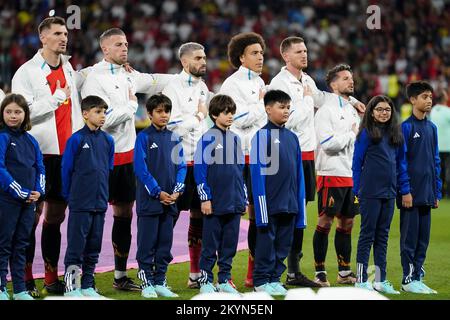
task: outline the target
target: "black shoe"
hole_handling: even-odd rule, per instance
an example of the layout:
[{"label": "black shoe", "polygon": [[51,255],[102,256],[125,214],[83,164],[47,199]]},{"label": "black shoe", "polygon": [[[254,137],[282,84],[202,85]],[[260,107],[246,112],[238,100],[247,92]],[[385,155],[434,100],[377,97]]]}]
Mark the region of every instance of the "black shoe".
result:
[{"label": "black shoe", "polygon": [[126,276],[123,277],[119,279],[114,278],[113,287],[116,289],[126,291],[141,291],[141,287],[135,283],[132,279]]},{"label": "black shoe", "polygon": [[40,294],[35,284],[34,278],[30,280],[26,281],[25,286],[26,284],[26,289],[29,295],[36,299],[36,298],[40,298]]},{"label": "black shoe", "polygon": [[321,285],[309,279],[303,274],[300,272],[296,272],[294,277],[289,277],[291,276],[287,275],[286,280],[286,285],[294,286],[307,287],[321,287]]},{"label": "black shoe", "polygon": [[56,295],[63,295],[65,291],[65,285],[64,281],[58,280],[48,285],[44,284],[44,286],[41,292],[43,296],[44,295],[49,295],[47,294]]}]

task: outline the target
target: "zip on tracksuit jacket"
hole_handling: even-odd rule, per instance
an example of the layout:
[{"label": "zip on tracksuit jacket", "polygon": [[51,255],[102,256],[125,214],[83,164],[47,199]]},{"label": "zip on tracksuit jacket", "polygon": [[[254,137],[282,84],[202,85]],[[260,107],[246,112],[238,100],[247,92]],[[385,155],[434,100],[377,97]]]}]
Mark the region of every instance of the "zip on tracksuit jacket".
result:
[{"label": "zip on tracksuit jacket", "polygon": [[374,143],[369,136],[365,127],[356,140],[355,145],[352,168],[353,172],[353,193],[359,197],[366,198],[391,199],[395,198],[397,193],[398,188],[403,195],[408,192],[409,179],[406,172],[401,164],[401,161],[404,155],[404,149],[403,145],[399,147],[392,146],[389,141],[389,137],[384,128],[380,128],[383,132],[382,140],[378,143]]},{"label": "zip on tracksuit jacket", "polygon": [[418,119],[413,115],[402,123],[402,129],[405,142],[405,157],[403,158],[402,165],[405,169],[409,178],[409,183],[401,193],[402,196],[411,192],[414,206],[430,206],[434,207],[436,200],[441,199],[442,195],[441,191],[442,187],[442,182],[440,178],[440,162],[437,131],[437,128],[431,121],[426,118],[422,120]]},{"label": "zip on tracksuit jacket", "polygon": [[229,130],[224,131],[215,126],[203,135],[199,141],[196,150],[194,158],[194,177],[197,185],[197,189],[199,197],[202,202],[207,201],[212,201],[212,213],[216,215],[220,215],[232,213],[244,213],[247,200],[247,190],[243,178],[244,158],[239,137],[234,133]]},{"label": "zip on tracksuit jacket", "polygon": [[15,130],[7,127],[0,130],[0,198],[7,201],[13,198],[13,201],[24,202],[27,200],[32,191],[38,191],[42,196],[45,192],[45,168],[43,164],[43,157],[38,143],[34,137],[28,133],[21,130]]},{"label": "zip on tracksuit jacket", "polygon": [[252,140],[250,159],[250,166],[254,199],[256,224],[260,228],[268,225],[268,215],[283,213],[296,214],[296,228],[306,228],[305,190],[303,170],[301,154],[301,150],[297,136],[291,131],[283,126],[280,127],[269,121],[265,126],[256,133]]},{"label": "zip on tracksuit jacket", "polygon": [[159,199],[161,191],[171,194],[177,192],[183,192],[185,186],[184,182],[186,175],[186,164],[184,160],[182,145],[179,136],[166,128],[160,130],[156,129],[154,125],[151,125],[147,128],[139,133],[136,140],[134,158],[134,170],[137,177],[137,196],[136,198],[137,214],[142,216],[159,214],[166,212],[173,215],[177,214],[176,203],[169,206],[162,205]]},{"label": "zip on tracksuit jacket", "polygon": [[100,129],[93,131],[86,125],[70,137],[67,143],[66,150],[63,155],[61,168],[62,178],[62,191],[64,199],[68,202],[70,211],[75,212],[96,211],[100,212],[107,211],[109,190],[109,176],[110,172],[113,168],[114,150],[114,142],[112,137],[108,134]]}]

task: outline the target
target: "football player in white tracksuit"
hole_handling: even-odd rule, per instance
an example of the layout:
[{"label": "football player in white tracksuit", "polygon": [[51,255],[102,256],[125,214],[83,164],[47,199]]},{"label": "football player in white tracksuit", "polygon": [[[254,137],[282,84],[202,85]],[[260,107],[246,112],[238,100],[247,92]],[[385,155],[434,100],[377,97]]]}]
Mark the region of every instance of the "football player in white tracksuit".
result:
[{"label": "football player in white tracksuit", "polygon": [[121,290],[140,291],[140,287],[127,277],[126,271],[128,255],[131,244],[131,229],[132,209],[135,199],[136,187],[133,166],[133,154],[136,137],[135,126],[135,114],[138,107],[136,92],[150,94],[159,93],[173,79],[173,75],[140,73],[136,71],[127,72],[124,66],[127,62],[128,56],[128,44],[125,33],[116,27],[104,32],[100,37],[100,46],[104,55],[104,59],[93,66],[85,80],[81,93],[82,97],[93,95],[101,97],[108,105],[104,130],[113,136],[115,144],[114,169],[110,177],[109,200],[113,207],[114,215],[114,221],[112,235],[115,259],[114,288]]},{"label": "football player in white tracksuit", "polygon": [[206,58],[204,47],[197,43],[189,42],[180,46],[179,52],[179,56],[183,69],[164,89],[162,93],[169,97],[172,102],[172,113],[168,124],[168,128],[176,133],[181,137],[184,155],[187,165],[187,172],[185,182],[185,189],[183,193],[179,198],[177,204],[179,212],[181,211],[190,210],[190,219],[188,233],[188,241],[190,261],[190,272],[188,283],[188,288],[199,288],[198,280],[200,276],[199,260],[201,255],[201,246],[203,223],[200,200],[198,194],[193,172],[193,163],[194,153],[198,142],[201,137],[207,130],[207,105],[210,98],[210,94],[208,89],[202,78],[206,73]]},{"label": "football player in white tracksuit", "polygon": [[249,166],[250,143],[253,136],[256,132],[267,123],[267,118],[263,98],[266,90],[264,82],[260,75],[262,73],[265,45],[263,38],[258,34],[251,32],[236,34],[230,41],[228,45],[228,57],[231,64],[237,71],[227,78],[222,85],[219,93],[230,96],[234,100],[237,109],[231,129],[240,137],[245,158],[244,179],[247,187],[249,204],[248,208],[250,222],[248,234],[249,255],[247,276],[245,282],[245,286],[249,287],[253,287],[253,277],[254,257],[256,237],[256,229],[250,173]]},{"label": "football player in white tracksuit", "polygon": [[354,145],[360,122],[360,118],[356,110],[349,102],[349,97],[353,92],[353,78],[350,66],[341,64],[329,70],[326,81],[334,94],[327,96],[324,103],[315,116],[315,125],[317,144],[316,164],[319,215],[317,227],[313,238],[313,242],[316,276],[315,281],[322,286],[329,286],[326,273],[325,263],[328,241],[328,234],[335,216],[337,220],[335,240],[335,245],[338,263],[338,269],[337,284],[354,284],[357,278],[350,268],[351,248],[351,233],[354,216],[359,213],[358,203],[352,189],[353,184],[352,175],[352,162]]}]

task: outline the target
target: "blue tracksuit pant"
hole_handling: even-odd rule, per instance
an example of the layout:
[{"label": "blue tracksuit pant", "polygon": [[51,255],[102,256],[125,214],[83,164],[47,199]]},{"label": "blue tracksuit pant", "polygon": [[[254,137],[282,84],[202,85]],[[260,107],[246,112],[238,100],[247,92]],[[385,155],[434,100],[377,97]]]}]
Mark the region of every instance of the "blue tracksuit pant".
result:
[{"label": "blue tracksuit pant", "polygon": [[431,206],[421,206],[419,207],[413,207],[409,209],[401,208],[400,211],[400,248],[401,260],[403,271],[403,283],[405,284],[415,280],[420,280],[420,273],[426,257],[426,252],[429,244],[431,225]]},{"label": "blue tracksuit pant", "polygon": [[159,285],[163,285],[166,280],[166,274],[168,266],[173,258],[171,251],[173,239],[173,232],[174,216],[166,213],[156,215],[138,216],[137,229],[137,252],[136,257],[139,268],[138,278],[146,284]]},{"label": "blue tracksuit pant", "polygon": [[28,245],[35,217],[35,205],[16,202],[11,202],[0,199],[0,290],[4,290],[7,282],[6,278],[8,271],[8,263],[10,263],[11,275],[14,293],[18,293],[26,291],[25,280],[26,249]]},{"label": "blue tracksuit pant", "polygon": [[395,199],[360,198],[359,203],[360,203],[361,221],[361,226],[357,249],[357,282],[366,282],[368,278],[367,271],[370,253],[373,244],[373,249],[375,268],[375,282],[382,282],[386,280],[386,257],[388,242],[389,231],[394,212],[395,203]]},{"label": "blue tracksuit pant", "polygon": [[214,278],[212,270],[217,260],[218,268],[219,266],[218,279],[218,283],[224,283],[231,279],[232,261],[236,253],[237,249],[239,234],[239,230],[241,215],[240,213],[230,213],[232,214],[218,215],[203,215],[202,249],[199,265],[202,272],[207,272],[208,281],[213,283]]},{"label": "blue tracksuit pant", "polygon": [[[99,255],[101,251],[103,232],[105,217],[105,212],[69,212],[67,232],[67,247],[64,262],[66,269],[66,274],[65,278],[67,283],[68,269],[71,266],[77,266],[82,269],[81,288],[84,289],[95,287],[94,278],[95,267],[98,261]],[[76,289],[71,287],[71,281],[65,285],[72,289]]]},{"label": "blue tracksuit pant", "polygon": [[268,227],[258,227],[257,230],[255,252],[255,264],[253,274],[254,287],[263,285],[267,283],[275,282],[279,282],[282,274],[286,268],[284,261],[288,255],[291,247],[295,223],[295,214],[280,213],[268,216]]}]

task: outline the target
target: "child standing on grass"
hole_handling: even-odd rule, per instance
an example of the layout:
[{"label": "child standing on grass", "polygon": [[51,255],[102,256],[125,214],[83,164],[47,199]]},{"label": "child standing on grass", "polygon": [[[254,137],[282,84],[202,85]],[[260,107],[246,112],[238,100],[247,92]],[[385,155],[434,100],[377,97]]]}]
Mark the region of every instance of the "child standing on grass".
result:
[{"label": "child standing on grass", "polygon": [[172,106],[171,100],[163,94],[150,96],[146,104],[147,112],[152,124],[138,135],[135,146],[134,163],[135,174],[137,178],[137,206],[136,210],[138,218],[137,227],[137,259],[139,267],[138,277],[143,282],[141,295],[145,298],[168,297],[178,297],[167,285],[166,276],[167,268],[172,259],[171,250],[173,239],[173,230],[174,220],[177,215],[176,201],[185,188],[184,182],[186,175],[186,170],[180,138],[166,127],[171,114]]},{"label": "child standing on grass", "polygon": [[[403,149],[403,139],[399,122],[393,103],[388,97],[380,95],[372,98],[367,105],[365,114],[356,140],[352,166],[353,174],[353,191],[359,200],[361,215],[361,226],[357,251],[357,280],[355,287],[378,291],[389,294],[399,294],[386,279],[386,257],[390,227],[394,212],[395,201],[397,190],[397,176],[399,176],[400,183],[399,188],[404,194],[407,181],[406,172],[401,170],[399,158]],[[374,284],[368,281],[367,269],[372,244],[376,269]]]},{"label": "child standing on grass", "polygon": [[[64,261],[65,267],[65,296],[78,297],[84,296],[98,298],[102,296],[95,290],[94,273],[101,249],[105,215],[108,205],[109,186],[108,182],[110,172],[113,168],[114,148],[114,142],[112,137],[100,129],[105,123],[108,106],[104,100],[96,96],[86,96],[81,103],[82,114],[85,121],[85,126],[70,137],[63,155],[61,172],[62,178],[62,190],[64,199],[68,202],[69,210],[67,233],[67,247]],[[82,268],[81,288],[78,287],[77,279]]]},{"label": "child standing on grass", "polygon": [[11,276],[13,284],[13,300],[34,300],[27,292],[24,279],[25,275],[25,262],[26,252],[35,218],[35,203],[45,191],[45,169],[43,163],[43,158],[38,143],[27,131],[31,129],[30,114],[28,104],[23,96],[16,94],[10,94],[2,101],[0,109],[0,300],[9,300],[9,295],[6,290],[8,266],[8,261],[10,264]]},{"label": "child standing on grass", "polygon": [[255,268],[253,274],[254,290],[265,292],[271,295],[286,295],[287,291],[280,282],[280,278],[286,267],[284,263],[292,244],[294,228],[305,228],[306,224],[305,199],[305,190],[301,152],[298,137],[283,125],[288,121],[291,98],[285,92],[278,90],[271,90],[264,95],[264,103],[269,122],[255,134],[252,140],[250,158],[251,177],[252,181],[257,231],[255,257]]},{"label": "child standing on grass", "polygon": [[442,197],[441,191],[442,183],[440,177],[440,161],[436,126],[425,117],[431,111],[433,90],[430,84],[424,81],[417,81],[409,84],[406,88],[406,94],[413,107],[413,114],[401,124],[405,143],[405,155],[402,164],[407,172],[409,183],[403,192],[399,192],[397,205],[400,209],[400,245],[401,261],[403,269],[402,290],[409,292],[427,294],[433,294],[438,293],[424,284],[421,275],[430,239],[431,223],[431,208],[438,208],[439,201]]},{"label": "child standing on grass", "polygon": [[[247,202],[247,191],[243,177],[243,172],[245,160],[239,137],[229,129],[233,122],[233,117],[236,112],[236,106],[232,98],[226,95],[217,95],[210,101],[209,114],[215,125],[203,135],[198,144],[194,158],[194,175],[201,204],[201,210],[203,214],[203,241],[200,262],[201,276],[199,280],[201,293],[224,292],[235,294],[239,294],[231,278],[232,261],[237,251],[241,215],[245,213]],[[219,268],[217,289],[213,285],[213,268],[217,260]]]}]

